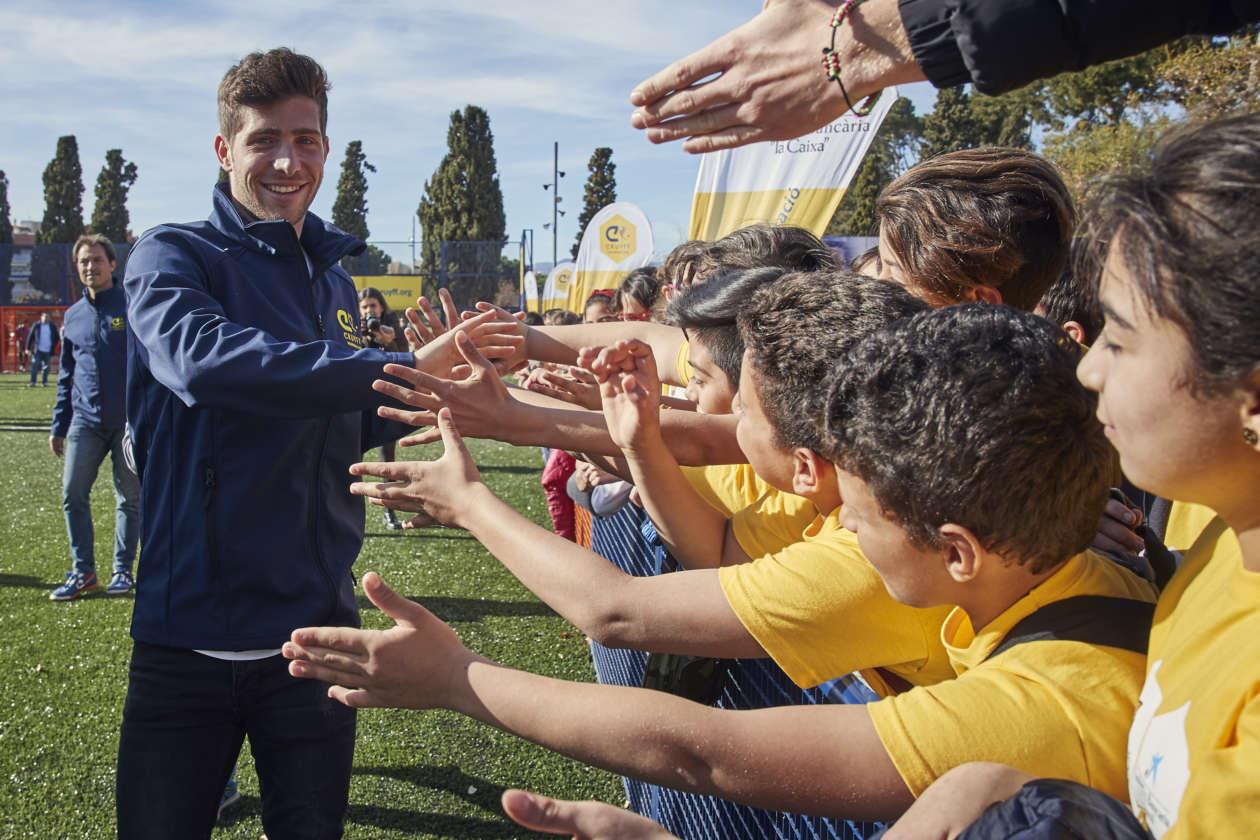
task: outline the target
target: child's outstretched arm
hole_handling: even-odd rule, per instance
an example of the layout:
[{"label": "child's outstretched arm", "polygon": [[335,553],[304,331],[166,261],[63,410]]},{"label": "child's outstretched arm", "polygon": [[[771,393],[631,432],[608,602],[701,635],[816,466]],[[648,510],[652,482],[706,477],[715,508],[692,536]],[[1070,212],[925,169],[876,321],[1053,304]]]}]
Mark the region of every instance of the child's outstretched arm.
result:
[{"label": "child's outstretched arm", "polygon": [[487,660],[464,647],[452,629],[421,606],[391,591],[375,573],[366,574],[362,583],[369,599],[398,623],[385,631],[333,627],[296,629],[283,649],[293,676],[330,682],[329,696],[351,707],[448,708],[587,763],[664,786],[725,798],[763,808],[854,819],[885,819],[901,813],[913,800],[881,742],[864,705],[797,706],[741,711],[716,709],[655,690],[568,682],[517,671]]}]

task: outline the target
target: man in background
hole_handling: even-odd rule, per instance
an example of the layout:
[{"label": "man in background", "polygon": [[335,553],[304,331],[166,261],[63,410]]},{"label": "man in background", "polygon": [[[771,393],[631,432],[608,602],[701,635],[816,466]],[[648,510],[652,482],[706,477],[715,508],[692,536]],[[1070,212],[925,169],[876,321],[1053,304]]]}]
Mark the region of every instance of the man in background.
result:
[{"label": "man in background", "polygon": [[96,233],[79,237],[72,251],[78,276],[84,288],[84,296],[66,311],[63,321],[60,367],[49,445],[54,455],[65,458],[63,477],[63,503],[72,564],[63,584],[49,593],[53,601],[69,601],[98,588],[90,492],[106,453],[111,457],[116,508],[112,575],[105,590],[108,595],[126,595],[134,586],[132,571],[139,535],[140,484],[123,453],[127,355],[126,300],[122,288],[114,283],[115,251],[109,239]]}]

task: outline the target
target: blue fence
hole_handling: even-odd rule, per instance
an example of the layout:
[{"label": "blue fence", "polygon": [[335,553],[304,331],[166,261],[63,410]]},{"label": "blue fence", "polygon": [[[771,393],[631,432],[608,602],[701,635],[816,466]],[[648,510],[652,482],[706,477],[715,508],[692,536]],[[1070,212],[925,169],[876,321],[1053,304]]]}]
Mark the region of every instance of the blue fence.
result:
[{"label": "blue fence", "polygon": [[[623,781],[631,809],[656,821],[684,840],[711,840],[715,838],[808,838],[822,840],[862,840],[882,828],[879,824],[832,820],[757,809],[710,797],[690,794],[628,778]],[[869,702],[878,698],[861,680],[849,675],[808,690],[799,689],[770,659],[728,661],[721,671],[721,694],[715,705],[729,709],[748,709],[774,706],[829,703],[849,704]],[[663,548],[646,513],[636,505],[627,504],[611,517],[592,516],[592,549],[629,574],[643,576],[678,571],[678,565]],[[633,686],[642,685],[647,654],[639,651],[608,648],[592,641],[591,650],[597,677],[600,683]],[[810,773],[810,768],[801,768],[802,775]]]}]

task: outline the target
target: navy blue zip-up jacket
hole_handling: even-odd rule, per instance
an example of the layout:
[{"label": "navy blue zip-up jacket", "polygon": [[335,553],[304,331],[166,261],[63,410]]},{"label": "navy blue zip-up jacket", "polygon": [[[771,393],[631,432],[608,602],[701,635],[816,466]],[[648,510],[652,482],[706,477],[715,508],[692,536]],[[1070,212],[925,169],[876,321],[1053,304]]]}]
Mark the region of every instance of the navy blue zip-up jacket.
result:
[{"label": "navy blue zip-up jacket", "polygon": [[72,422],[108,429],[119,429],[125,425],[125,394],[127,359],[126,301],[123,289],[116,283],[113,287],[97,294],[94,301],[87,294],[64,313],[61,335],[60,372],[57,382],[57,395],[52,419],[51,436],[65,438]]},{"label": "navy blue zip-up jacket", "polygon": [[[348,467],[368,449],[407,430],[377,419],[373,409],[383,401],[370,386],[386,363],[412,364],[411,355],[361,348],[355,287],[336,261],[363,248],[364,244],[308,213],[300,241],[285,221],[243,223],[223,184],[215,189],[213,212],[207,222],[160,226],[145,233],[130,252],[125,278],[130,332],[127,407],[142,488],[142,558],[131,632],[137,641],[190,649],[241,650],[279,647],[296,627],[311,625],[358,626],[358,614],[350,569],[363,539],[363,501],[349,493]],[[303,248],[314,266],[309,275]]]}]

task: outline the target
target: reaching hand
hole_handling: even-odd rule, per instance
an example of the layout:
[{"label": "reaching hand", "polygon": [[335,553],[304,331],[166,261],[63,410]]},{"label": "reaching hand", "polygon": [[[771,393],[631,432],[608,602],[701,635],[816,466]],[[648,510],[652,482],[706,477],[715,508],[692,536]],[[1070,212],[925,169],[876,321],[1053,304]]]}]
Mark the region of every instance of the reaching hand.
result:
[{"label": "reaching hand", "polygon": [[622,341],[598,351],[594,348],[584,348],[579,354],[579,363],[590,370],[599,384],[601,399],[610,437],[627,454],[644,445],[660,441],[660,383],[650,345],[636,339]]},{"label": "reaching hand", "polygon": [[50,451],[58,458],[62,457],[64,453],[65,438],[58,436],[49,436],[49,443]]},{"label": "reaching hand", "polygon": [[1134,530],[1141,524],[1142,510],[1128,505],[1114,498],[1109,498],[1100,519],[1097,532],[1091,545],[1095,549],[1120,554],[1136,554],[1145,548],[1145,540]]},{"label": "reaching hand", "polygon": [[438,290],[439,299],[446,319],[444,323],[425,296],[418,297],[416,309],[408,308],[404,314],[409,324],[405,332],[410,348],[414,353],[420,346],[431,342],[439,336],[449,331],[449,325],[458,325],[461,321],[458,311],[449,292],[445,287]]},{"label": "reaching hand", "polygon": [[[446,379],[399,365],[385,365],[384,373],[411,383],[410,388],[385,380],[375,380],[372,388],[418,410],[408,410],[385,406],[378,407],[377,412],[380,417],[416,426],[431,426],[435,424],[437,410],[444,405],[449,408],[456,423],[470,437],[493,437],[506,421],[508,408],[513,402],[496,369],[462,332],[449,333],[461,361],[468,369],[467,376],[458,380]],[[434,442],[440,437],[434,430],[401,439],[400,445],[409,446]]]},{"label": "reaching hand", "polygon": [[350,493],[367,497],[386,507],[415,512],[424,512],[443,524],[459,525],[467,505],[475,503],[472,490],[482,482],[477,468],[452,420],[449,409],[444,408],[438,413],[437,422],[445,448],[443,455],[435,461],[369,462],[356,463],[349,468],[352,475],[374,477],[385,480],[376,482],[355,482],[350,485]]},{"label": "reaching hand", "polygon": [[[682,148],[695,154],[767,140],[784,140],[804,135],[840,117],[848,108],[837,84],[827,79],[820,61],[822,48],[828,44],[830,19],[836,4],[825,0],[766,0],[763,11],[750,21],[640,83],[631,94],[633,127],[646,130],[648,140],[656,144],[689,137]],[[914,61],[894,0],[878,0],[855,8],[838,34],[837,50],[845,49],[844,80],[852,103],[891,84],[924,77]],[[851,49],[856,41],[863,49]]]},{"label": "reaching hand", "polygon": [[539,368],[521,385],[527,390],[567,402],[589,410],[600,411],[602,406],[598,385],[593,375],[584,369],[576,366],[570,366],[562,370]]},{"label": "reaching hand", "polygon": [[471,339],[471,343],[485,359],[504,360],[519,355],[525,340],[523,323],[500,310],[491,309],[463,322],[413,351],[415,369],[440,377],[449,376],[454,368],[465,360],[456,337],[463,335]]},{"label": "reaching hand", "polygon": [[554,799],[522,790],[513,789],[504,792],[501,800],[506,814],[517,823],[526,828],[544,833],[568,835],[577,840],[662,840],[675,837],[653,821],[629,811],[596,801],[577,802]]},{"label": "reaching hand", "polygon": [[328,696],[350,707],[442,708],[467,665],[478,658],[464,647],[452,629],[420,605],[398,595],[373,571],[363,577],[363,589],[371,602],[396,622],[394,627],[384,631],[334,627],[300,628],[292,632],[291,640],[283,645],[282,654],[291,661],[288,671],[295,677],[330,682]]}]

